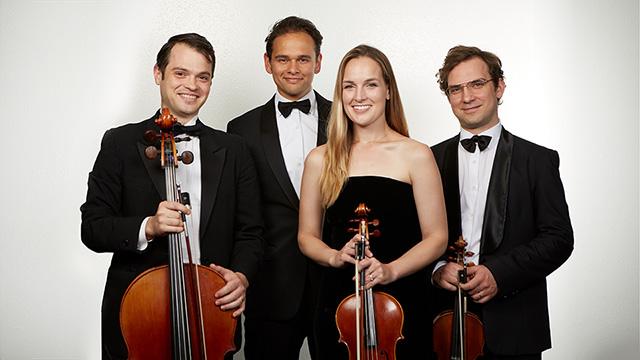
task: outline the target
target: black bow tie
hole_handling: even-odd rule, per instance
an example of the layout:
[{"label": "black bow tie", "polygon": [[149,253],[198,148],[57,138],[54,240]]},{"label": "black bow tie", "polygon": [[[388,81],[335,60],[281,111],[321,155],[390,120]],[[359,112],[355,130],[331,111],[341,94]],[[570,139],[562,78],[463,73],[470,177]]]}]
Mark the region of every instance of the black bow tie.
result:
[{"label": "black bow tie", "polygon": [[285,102],[278,102],[278,108],[281,114],[286,118],[289,116],[294,108],[300,110],[306,114],[310,113],[311,105],[309,98],[301,101]]},{"label": "black bow tie", "polygon": [[185,126],[177,122],[173,127],[173,131],[175,137],[176,136],[184,134],[190,136],[199,136],[202,131],[206,126],[197,118],[195,125],[189,126]]},{"label": "black bow tie", "polygon": [[489,144],[491,140],[491,136],[483,135],[474,135],[473,137],[466,139],[460,140],[461,144],[468,152],[473,153],[475,152],[476,142],[481,152],[482,151],[485,150]]}]

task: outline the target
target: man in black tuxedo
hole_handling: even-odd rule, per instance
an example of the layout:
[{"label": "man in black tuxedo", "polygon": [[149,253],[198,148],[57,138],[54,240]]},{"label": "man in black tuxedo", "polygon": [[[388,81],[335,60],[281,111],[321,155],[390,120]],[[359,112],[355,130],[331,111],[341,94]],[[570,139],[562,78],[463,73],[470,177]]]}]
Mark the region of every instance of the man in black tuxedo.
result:
[{"label": "man in black tuxedo", "polygon": [[232,120],[227,127],[228,132],[241,135],[248,143],[258,171],[262,193],[262,213],[265,220],[265,255],[257,280],[248,291],[247,308],[245,315],[245,355],[247,359],[298,359],[303,340],[307,336],[311,355],[313,351],[311,317],[315,297],[312,283],[315,276],[314,266],[300,251],[297,242],[299,194],[304,161],[310,150],[326,142],[326,124],[332,104],[312,89],[313,76],[320,71],[322,56],[320,51],[322,35],[309,20],[292,16],[276,22],[266,39],[265,70],[273,77],[277,90],[276,94],[264,104]]},{"label": "man in black tuxedo", "polygon": [[[493,54],[474,47],[458,46],[450,49],[438,74],[438,81],[461,125],[461,134],[432,147],[442,177],[448,216],[450,244],[462,235],[468,243],[467,249],[475,253],[469,260],[478,265],[468,268],[469,281],[461,286],[469,295],[472,301],[471,308],[481,316],[485,330],[484,359],[540,359],[542,351],[551,347],[547,298],[546,277],[568,259],[573,249],[573,234],[563,188],[559,174],[559,158],[557,152],[529,142],[511,134],[502,127],[498,115],[498,106],[505,90],[504,78],[500,59]],[[453,304],[453,293],[458,283],[457,272],[461,267],[457,263],[437,263],[432,276],[433,283],[442,289],[439,300],[447,299],[444,304]]]},{"label": "man in black tuxedo", "polygon": [[[194,162],[188,165],[180,164],[176,176],[182,191],[190,193],[191,203],[190,209],[177,202],[166,201],[165,178],[158,159],[150,160],[145,157],[143,136],[147,130],[159,130],[154,121],[158,114],[144,121],[115,128],[106,132],[93,169],[89,175],[87,198],[81,209],[82,214],[81,237],[87,247],[96,252],[114,252],[107,277],[102,307],[102,337],[103,359],[126,359],[127,355],[119,324],[119,309],[124,292],[133,279],[145,270],[168,263],[167,234],[182,232],[186,227],[189,233],[194,261],[201,264],[209,264],[221,273],[227,284],[218,291],[205,297],[213,300],[203,306],[219,306],[239,317],[245,307],[245,290],[256,274],[263,251],[259,185],[250,152],[242,139],[205,126],[198,118],[199,110],[209,95],[215,64],[215,55],[212,45],[203,37],[194,33],[173,36],[159,51],[154,69],[154,78],[160,89],[162,108],[168,108],[190,135],[191,141],[177,142],[179,154],[188,149],[194,154]],[[188,215],[186,225],[181,219],[180,212]],[[236,335],[236,343],[240,340],[238,331]]]}]

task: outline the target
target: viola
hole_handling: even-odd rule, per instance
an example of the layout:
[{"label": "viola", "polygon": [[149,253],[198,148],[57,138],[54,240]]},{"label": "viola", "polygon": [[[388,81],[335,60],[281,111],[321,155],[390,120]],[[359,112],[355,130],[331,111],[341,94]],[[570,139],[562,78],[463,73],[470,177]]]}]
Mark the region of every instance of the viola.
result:
[{"label": "viola", "polygon": [[[433,328],[433,348],[437,355],[437,360],[475,360],[481,355],[484,345],[484,331],[482,322],[477,315],[467,311],[467,298],[465,293],[458,284],[453,309],[441,313],[434,319]],[[455,256],[449,259],[463,266],[462,270],[459,270],[458,275],[459,284],[464,284],[467,280],[467,266],[472,266],[467,264],[465,258],[473,255],[473,253],[466,250],[467,242],[460,236],[458,240],[449,249]]]},{"label": "viola", "polygon": [[[152,268],[139,275],[129,286],[122,300],[120,314],[120,323],[122,332],[129,354],[129,359],[223,359],[226,353],[235,350],[234,337],[237,321],[230,312],[224,311],[214,304],[213,294],[225,285],[223,277],[216,271],[208,267],[196,264],[192,260],[188,232],[185,225],[185,232],[168,234],[169,256],[168,265]],[[191,140],[187,137],[175,137],[172,130],[177,121],[167,108],[163,108],[161,114],[156,123],[160,129],[160,134],[150,131],[145,134],[145,140],[160,142],[160,151],[154,146],[149,146],[144,153],[150,160],[160,155],[160,163],[164,170],[167,200],[180,202],[185,205],[189,205],[188,194],[181,191],[176,179],[176,170],[179,161],[189,165],[193,160],[193,154],[187,151],[177,155],[176,142]],[[186,244],[188,262],[183,262],[182,243]],[[181,213],[183,222],[187,220],[185,215]]]},{"label": "viola", "polygon": [[369,226],[379,226],[379,220],[368,221],[368,215],[370,210],[364,203],[360,203],[355,211],[357,218],[351,221],[358,224],[357,231],[360,238],[356,245],[355,292],[341,301],[336,312],[336,323],[340,336],[339,341],[347,346],[350,360],[371,359],[379,359],[392,360],[396,358],[395,353],[397,341],[403,338],[402,331],[404,316],[400,303],[392,296],[383,292],[364,289],[365,279],[365,272],[360,270],[359,262],[364,259],[366,245],[371,235],[378,234],[378,229],[369,234]]}]

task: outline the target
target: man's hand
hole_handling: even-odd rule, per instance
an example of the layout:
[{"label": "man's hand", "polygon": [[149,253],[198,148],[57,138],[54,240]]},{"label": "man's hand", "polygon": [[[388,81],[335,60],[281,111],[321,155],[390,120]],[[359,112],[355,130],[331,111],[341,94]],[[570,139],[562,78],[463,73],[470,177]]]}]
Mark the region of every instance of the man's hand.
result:
[{"label": "man's hand", "polygon": [[165,235],[169,233],[178,233],[184,231],[184,225],[181,218],[180,212],[189,215],[191,212],[189,208],[177,202],[164,201],[159,204],[155,215],[149,218],[145,227],[145,235],[148,240]]},{"label": "man's hand", "polygon": [[451,291],[456,291],[459,281],[458,275],[458,271],[463,269],[462,266],[454,262],[449,262],[439,268],[433,273],[432,278],[434,284],[444,289]]},{"label": "man's hand", "polygon": [[461,288],[469,294],[474,302],[479,303],[485,303],[492,299],[498,293],[498,286],[490,270],[482,264],[477,266],[472,266],[467,268],[468,281],[464,284],[461,284]]},{"label": "man's hand", "polygon": [[221,274],[226,283],[223,287],[214,294],[215,299],[215,304],[223,310],[235,310],[232,317],[237,317],[241,315],[245,308],[246,290],[249,284],[245,275],[239,272],[234,272],[221,266],[211,264],[210,267]]}]

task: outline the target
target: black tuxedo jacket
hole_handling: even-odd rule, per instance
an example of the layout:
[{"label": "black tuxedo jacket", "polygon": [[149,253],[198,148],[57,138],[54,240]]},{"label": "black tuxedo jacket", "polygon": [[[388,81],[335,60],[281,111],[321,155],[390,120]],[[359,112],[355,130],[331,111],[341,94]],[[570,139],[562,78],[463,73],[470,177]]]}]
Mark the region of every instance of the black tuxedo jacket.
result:
[{"label": "black tuxedo jacket", "polygon": [[[559,172],[559,158],[557,152],[537,145],[517,137],[503,129],[494,160],[488,191],[481,239],[480,264],[485,265],[492,273],[498,285],[498,295],[480,308],[485,330],[486,345],[492,353],[510,355],[539,353],[551,347],[546,284],[545,278],[565,261],[573,251],[573,234]],[[432,148],[441,173],[447,210],[450,244],[461,235],[460,194],[458,172],[458,135],[437,145]],[[439,303],[451,306],[453,298],[450,292],[439,290]]]},{"label": "black tuxedo jacket", "polygon": [[[158,159],[148,160],[143,153],[146,145],[142,137],[146,130],[159,130],[153,122],[157,116],[137,124],[130,124],[109,130],[104,135],[101,148],[89,177],[86,203],[81,206],[82,217],[81,236],[83,243],[92,250],[98,252],[114,252],[108,273],[102,305],[103,349],[111,355],[121,356],[124,346],[119,326],[119,308],[124,291],[135,277],[151,267],[168,264],[168,244],[166,239],[156,239],[143,251],[136,251],[139,229],[144,218],[155,214],[158,204],[166,198],[164,174]],[[206,127],[200,136],[201,166],[201,210],[200,233],[201,264],[214,263],[244,274],[252,282],[255,277],[263,251],[259,185],[253,161],[243,139]]]},{"label": "black tuxedo jacket", "polygon": [[[284,320],[292,318],[298,310],[302,301],[305,284],[309,269],[314,269],[316,265],[310,262],[300,251],[297,241],[299,199],[288,175],[279,140],[274,101],[273,96],[267,103],[248,112],[229,122],[226,130],[230,133],[239,134],[247,141],[256,164],[262,193],[262,212],[265,223],[265,254],[257,282],[249,288],[247,300],[247,316],[259,317],[276,320]],[[326,140],[326,126],[332,103],[315,92],[319,116],[317,145],[325,144]]]}]

